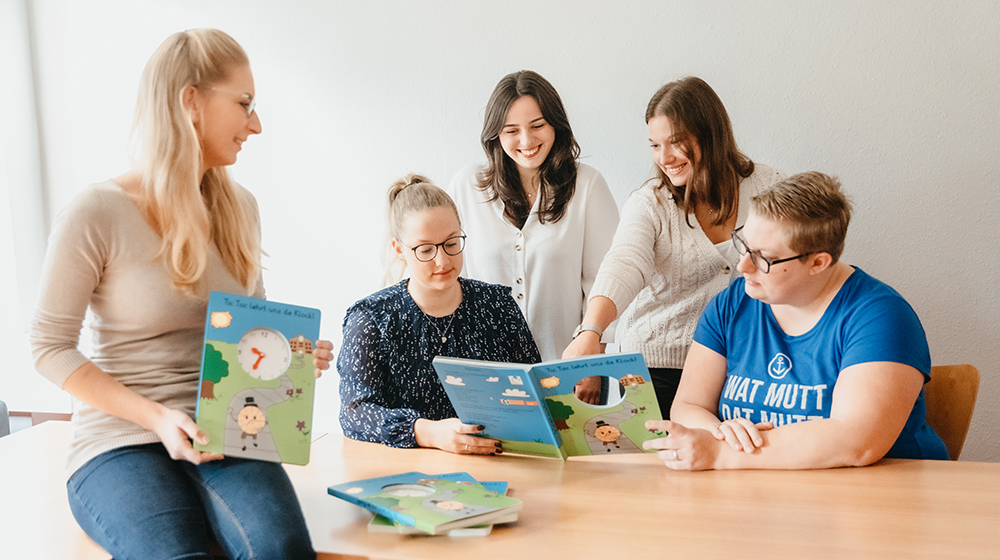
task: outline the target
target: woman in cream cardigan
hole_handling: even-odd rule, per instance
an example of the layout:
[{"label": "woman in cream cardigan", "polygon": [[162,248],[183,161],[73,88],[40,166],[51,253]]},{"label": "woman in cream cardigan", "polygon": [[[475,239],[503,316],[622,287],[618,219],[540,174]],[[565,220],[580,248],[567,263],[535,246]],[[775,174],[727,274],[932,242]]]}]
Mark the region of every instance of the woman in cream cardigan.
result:
[{"label": "woman in cream cardigan", "polygon": [[562,355],[568,357],[600,353],[600,331],[620,316],[617,329],[622,351],[642,353],[649,368],[661,411],[667,418],[697,321],[708,301],[736,276],[739,256],[732,247],[730,233],[743,223],[750,197],[784,177],[783,173],[768,166],[756,164],[738,150],[725,106],[709,85],[699,78],[690,77],[664,85],[651,99],[645,113],[657,176],[630,196],[622,210],[622,220],[592,288],[582,329]]}]

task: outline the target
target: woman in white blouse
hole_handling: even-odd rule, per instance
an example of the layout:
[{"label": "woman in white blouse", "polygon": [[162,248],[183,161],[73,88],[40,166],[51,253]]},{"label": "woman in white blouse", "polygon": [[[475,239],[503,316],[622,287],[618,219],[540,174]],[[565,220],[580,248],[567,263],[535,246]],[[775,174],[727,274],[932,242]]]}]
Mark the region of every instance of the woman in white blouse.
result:
[{"label": "woman in white blouse", "polygon": [[[453,178],[448,190],[457,205],[470,240],[465,252],[464,277],[512,286],[512,294],[524,314],[543,360],[557,359],[580,325],[589,292],[618,224],[618,209],[605,180],[597,170],[577,161],[580,152],[558,93],[548,81],[533,71],[522,71],[506,75],[497,85],[487,105],[481,140],[488,162],[466,167]],[[609,328],[604,340],[609,342],[613,334]]]}]

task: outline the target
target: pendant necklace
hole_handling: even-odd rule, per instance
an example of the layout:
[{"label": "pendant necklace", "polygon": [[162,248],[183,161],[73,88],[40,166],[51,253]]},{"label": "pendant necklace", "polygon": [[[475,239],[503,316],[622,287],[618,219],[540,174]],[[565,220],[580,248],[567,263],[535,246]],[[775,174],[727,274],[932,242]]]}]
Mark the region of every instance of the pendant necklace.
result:
[{"label": "pendant necklace", "polygon": [[434,328],[437,332],[440,337],[442,343],[446,343],[448,339],[447,334],[455,317],[455,313],[452,313],[451,317],[448,322],[443,332],[440,330],[435,322],[426,313],[421,310],[427,320]]}]

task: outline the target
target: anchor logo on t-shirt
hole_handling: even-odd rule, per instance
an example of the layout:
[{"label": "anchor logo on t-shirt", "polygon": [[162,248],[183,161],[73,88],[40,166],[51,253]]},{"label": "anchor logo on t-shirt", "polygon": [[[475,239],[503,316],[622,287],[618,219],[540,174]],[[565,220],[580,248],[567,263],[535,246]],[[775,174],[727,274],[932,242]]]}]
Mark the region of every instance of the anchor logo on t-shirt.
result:
[{"label": "anchor logo on t-shirt", "polygon": [[771,377],[775,379],[783,379],[792,368],[792,364],[790,358],[782,353],[777,353],[768,365],[768,372]]}]

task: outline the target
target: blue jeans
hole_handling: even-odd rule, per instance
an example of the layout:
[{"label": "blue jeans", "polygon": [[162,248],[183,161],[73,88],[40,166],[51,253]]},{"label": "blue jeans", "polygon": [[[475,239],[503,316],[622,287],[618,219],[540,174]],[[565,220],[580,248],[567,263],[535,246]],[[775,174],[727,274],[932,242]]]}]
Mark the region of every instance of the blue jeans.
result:
[{"label": "blue jeans", "polygon": [[316,557],[294,489],[280,464],[246,459],[228,458],[199,465],[171,459],[161,443],[117,448],[101,454],[80,468],[67,483],[70,506],[77,521],[89,536],[118,560],[172,558],[211,559],[208,550],[211,535],[231,559],[292,559]]}]

